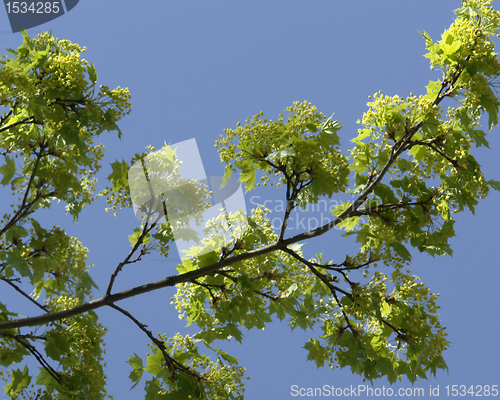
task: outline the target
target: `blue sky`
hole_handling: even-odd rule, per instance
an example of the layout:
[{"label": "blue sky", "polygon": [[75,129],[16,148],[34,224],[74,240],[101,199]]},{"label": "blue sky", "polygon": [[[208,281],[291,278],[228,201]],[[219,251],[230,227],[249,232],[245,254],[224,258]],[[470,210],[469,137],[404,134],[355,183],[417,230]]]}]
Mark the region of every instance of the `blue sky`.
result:
[{"label": "blue sky", "polygon": [[[334,116],[344,127],[339,133],[346,155],[370,95],[380,90],[387,95],[422,94],[429,80],[438,78],[424,57],[425,42],[418,32],[424,30],[437,39],[453,20],[452,10],[461,6],[458,0],[357,1],[347,2],[327,0],[283,0],[243,2],[229,1],[109,1],[83,0],[68,14],[28,31],[31,37],[50,29],[55,36],[87,47],[84,57],[95,64],[101,85],[129,87],[134,111],[119,124],[124,135],[119,141],[115,133],[104,133],[101,137],[107,151],[101,178],[102,186],[110,172],[109,163],[122,158],[127,160],[150,144],[156,146],[196,138],[207,175],[223,175],[223,169],[213,145],[225,128],[234,128],[237,122],[263,111],[266,117],[273,119],[294,101],[309,101],[325,114]],[[446,395],[445,385],[500,385],[498,332],[500,327],[498,282],[499,192],[491,192],[490,196],[478,205],[474,216],[468,213],[458,216],[455,226],[457,237],[451,239],[454,257],[436,258],[415,254],[412,270],[436,293],[440,293],[441,319],[448,330],[451,347],[444,355],[450,370],[413,386],[426,389],[440,385],[440,395]],[[352,376],[349,370],[317,369],[314,363],[306,361],[307,352],[302,348],[311,332],[290,331],[287,325],[275,323],[260,331],[245,332],[243,345],[231,344],[227,347],[246,369],[249,376],[245,398],[293,399],[290,386],[307,387],[366,385],[361,378]],[[95,264],[90,273],[103,291],[113,270],[129,251],[128,237],[136,224],[132,211],[123,211],[116,217],[104,212],[105,202],[99,201],[83,212],[77,225],[64,216],[62,205],[41,216],[47,224],[59,224],[89,248],[89,261]],[[144,356],[147,351],[147,337],[112,309],[97,312],[109,329],[107,337],[108,390],[117,399],[142,398],[144,380],[131,392],[128,378],[131,368],[126,362],[133,353]],[[178,318],[170,302],[173,291],[162,290],[124,301],[120,305],[141,319],[151,330],[172,335],[178,332],[192,333]],[[176,255],[173,251],[171,260],[163,263],[153,259],[131,265],[118,278],[115,291],[175,274]],[[302,248],[308,257],[321,250],[330,259],[342,260],[353,247],[352,239],[340,237],[337,230],[308,243]],[[489,138],[491,149],[478,149],[475,153],[487,179],[500,180],[498,153],[500,149],[499,128],[495,128]],[[0,13],[0,48],[17,48],[22,42],[21,33],[10,33],[7,15],[2,9]],[[260,189],[245,196],[249,207],[260,199],[275,208],[284,194],[272,189]],[[395,389],[412,387],[409,382],[394,384]],[[386,381],[376,381],[374,387],[389,386]]]}]

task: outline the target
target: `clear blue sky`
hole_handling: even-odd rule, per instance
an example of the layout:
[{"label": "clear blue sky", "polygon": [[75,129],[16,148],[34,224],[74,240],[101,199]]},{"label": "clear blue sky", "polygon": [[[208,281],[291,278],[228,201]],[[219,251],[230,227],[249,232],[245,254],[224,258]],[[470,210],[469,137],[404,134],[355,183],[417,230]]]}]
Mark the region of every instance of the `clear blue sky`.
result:
[{"label": "clear blue sky", "polygon": [[[51,30],[55,36],[88,47],[84,57],[95,64],[99,76],[98,84],[128,87],[132,95],[133,112],[119,124],[125,137],[119,141],[114,133],[101,135],[107,151],[105,168],[100,172],[102,185],[110,171],[109,163],[123,157],[127,160],[150,144],[160,147],[165,140],[171,144],[195,137],[208,175],[223,175],[223,169],[213,145],[223,130],[261,111],[272,120],[294,101],[308,100],[326,115],[334,114],[344,128],[339,132],[346,154],[357,129],[356,122],[367,108],[368,96],[380,90],[387,95],[423,94],[428,81],[437,77],[424,57],[425,43],[418,32],[424,30],[437,39],[453,20],[452,10],[460,7],[460,0],[352,1],[317,0],[227,1],[112,1],[82,0],[69,14],[28,31],[33,38],[39,32]],[[499,307],[500,303],[498,257],[500,192],[494,192],[477,207],[476,215],[461,214],[455,227],[457,237],[452,239],[453,258],[433,258],[416,254],[411,268],[434,292],[440,293],[441,319],[448,330],[451,347],[444,355],[450,370],[414,385],[427,389],[440,385],[440,396],[446,396],[445,385],[500,385]],[[252,378],[247,384],[245,399],[292,399],[291,386],[314,387],[329,385],[344,387],[367,383],[347,370],[317,369],[314,363],[306,361],[307,352],[302,348],[311,332],[289,331],[288,325],[275,323],[262,331],[246,331],[243,343],[228,346]],[[129,251],[128,235],[132,233],[136,221],[131,211],[122,211],[117,218],[104,211],[105,203],[101,201],[84,210],[77,225],[64,217],[60,206],[42,216],[46,224],[60,224],[89,247],[89,261],[95,264],[90,272],[102,290],[106,287],[110,274]],[[144,380],[131,392],[128,378],[131,368],[126,362],[132,353],[145,356],[147,337],[127,320],[113,310],[101,310],[97,313],[110,330],[107,339],[108,390],[117,399],[141,399]],[[170,304],[171,290],[162,290],[121,302],[121,306],[137,316],[154,331],[172,335],[179,331],[189,333]],[[174,274],[177,255],[173,253],[171,262],[146,261],[128,266],[118,279],[114,289],[119,290]],[[321,250],[330,259],[342,260],[352,248],[351,239],[346,239],[333,232],[302,247],[308,257]],[[491,150],[479,149],[476,153],[487,179],[500,180],[499,154],[500,150],[499,127],[489,137]],[[0,48],[17,48],[22,42],[21,33],[10,34],[6,11],[0,9]],[[271,189],[246,194],[247,205],[252,206],[252,195],[277,203],[283,194]],[[375,381],[374,388],[388,387],[387,381]],[[412,385],[404,381],[393,386],[407,388]],[[0,296],[8,296],[2,287]]]}]

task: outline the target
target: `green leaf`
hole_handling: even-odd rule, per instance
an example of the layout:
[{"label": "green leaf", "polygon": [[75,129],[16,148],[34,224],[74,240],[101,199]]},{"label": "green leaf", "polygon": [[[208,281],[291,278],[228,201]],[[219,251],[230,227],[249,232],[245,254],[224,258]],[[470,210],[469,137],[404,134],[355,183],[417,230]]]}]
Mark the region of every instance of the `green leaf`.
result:
[{"label": "green leaf", "polygon": [[231,166],[230,164],[226,164],[223,179],[221,185],[221,190],[226,184],[228,179],[231,178],[232,172]]},{"label": "green leaf", "polygon": [[312,123],[306,123],[306,127],[309,131],[314,133],[317,132],[318,128],[319,125]]},{"label": "green leaf", "polygon": [[45,368],[40,368],[40,372],[37,377],[36,382],[37,385],[41,385],[46,387],[49,392],[53,391],[56,388],[60,387],[59,383],[53,378]]},{"label": "green leaf", "polygon": [[425,38],[426,42],[426,46],[427,48],[431,46],[433,43],[432,39],[427,32],[423,31],[424,32],[418,32]]},{"label": "green leaf", "polygon": [[[13,364],[18,363],[22,361],[25,355],[31,354],[24,348],[14,350],[10,350],[6,348],[0,349],[0,365],[4,367],[8,367]],[[20,316],[14,313],[8,312],[2,304],[0,304],[0,309],[2,309],[2,313],[0,313],[0,321],[6,321],[8,316]]]},{"label": "green leaf", "polygon": [[85,271],[83,273],[79,275],[79,282],[82,287],[89,290],[92,288],[98,289],[98,287],[91,277],[89,273]]},{"label": "green leaf", "polygon": [[313,323],[309,316],[305,311],[301,310],[297,310],[290,312],[293,316],[290,320],[290,324],[289,324],[292,331],[297,327],[298,327],[302,328],[305,332],[308,328],[312,328],[312,323]]},{"label": "green leaf", "polygon": [[[132,235],[128,235],[129,240],[131,244],[131,247],[134,247],[141,236],[143,234],[142,229],[136,227],[133,234]],[[147,233],[142,240],[142,241],[141,245],[145,245],[149,243],[150,241],[150,233]]]},{"label": "green leaf", "polygon": [[380,310],[379,303],[377,300],[377,299],[373,292],[372,295],[372,305],[374,309],[377,318],[381,323],[382,321],[382,314]]},{"label": "green leaf", "polygon": [[191,260],[192,259],[186,258],[182,260],[182,264],[177,265],[176,268],[178,270],[179,274],[183,274],[191,271],[196,269],[196,265],[193,264]]},{"label": "green leaf", "polygon": [[227,353],[221,350],[213,348],[205,341],[204,342],[204,343],[206,347],[220,355],[224,360],[231,364],[237,364],[238,362],[238,358],[231,356]]},{"label": "green leaf", "polygon": [[255,188],[256,172],[256,171],[252,164],[251,166],[245,165],[240,175],[239,180],[240,182],[245,183],[245,193]]},{"label": "green leaf", "polygon": [[219,261],[218,254],[216,251],[212,251],[207,253],[203,254],[198,257],[200,261],[199,260],[198,267],[201,268],[213,264]]},{"label": "green leaf", "polygon": [[500,191],[500,182],[495,180],[490,180],[485,182],[494,189],[498,191]]},{"label": "green leaf", "polygon": [[155,347],[154,354],[148,356],[146,365],[144,368],[146,371],[155,375],[159,373],[163,364],[165,360],[162,353],[159,349]]},{"label": "green leaf", "polygon": [[340,145],[340,139],[337,133],[342,127],[337,121],[332,121],[330,117],[323,125],[323,127],[319,134],[318,134],[316,139],[322,146],[326,148],[330,148],[333,146]]},{"label": "green leaf", "polygon": [[14,175],[16,171],[16,167],[14,159],[8,155],[6,155],[5,158],[6,162],[5,165],[1,166],[0,168],[0,172],[3,176],[3,178],[0,182],[3,186],[5,186],[10,182]]},{"label": "green leaf", "polygon": [[361,130],[357,137],[351,140],[353,142],[354,142],[358,144],[364,139],[370,135],[371,131],[370,129],[364,129],[362,130]]},{"label": "green leaf", "polygon": [[19,55],[18,51],[8,48],[5,49],[8,51],[8,52],[16,57]]},{"label": "green leaf", "polygon": [[349,232],[355,229],[359,224],[359,217],[355,216],[356,217],[352,217],[344,219],[339,225],[338,223],[338,227],[343,228],[347,231],[345,232]]},{"label": "green leaf", "polygon": [[197,298],[195,298],[191,300],[190,306],[188,309],[188,321],[186,326],[190,326],[192,323],[196,322],[201,318],[199,317],[206,314],[203,303]]},{"label": "green leaf", "polygon": [[380,183],[374,187],[374,193],[382,199],[383,203],[396,203],[399,201],[398,200],[389,186],[388,186],[384,184]]},{"label": "green leaf", "polygon": [[27,47],[27,48],[32,50],[34,47],[33,43],[29,36],[26,29],[21,30],[21,31],[23,38],[23,46]]},{"label": "green leaf", "polygon": [[138,384],[142,377],[144,369],[142,360],[135,352],[133,357],[131,356],[129,361],[127,361],[132,367],[133,369],[129,376],[129,379],[133,382],[135,382],[131,388],[130,390],[131,390]]},{"label": "green leaf", "polygon": [[122,133],[120,129],[116,123],[116,118],[114,114],[114,112],[111,108],[106,110],[106,112],[102,115],[101,124],[100,128],[97,130],[96,135],[100,135],[104,130],[111,131],[117,130],[118,132],[118,136],[121,140],[122,134]]},{"label": "green leaf", "polygon": [[437,96],[439,92],[441,89],[441,81],[437,80],[438,81],[429,81],[429,83],[426,87],[427,91],[427,93],[424,97],[424,98],[434,100]]},{"label": "green leaf", "polygon": [[395,250],[397,254],[405,260],[409,260],[408,261],[412,258],[410,253],[404,245],[400,243],[391,243],[390,246]]},{"label": "green leaf", "polygon": [[286,246],[291,250],[295,252],[300,252],[302,247],[305,244],[303,243],[296,243]]},{"label": "green leaf", "polygon": [[317,339],[310,338],[308,342],[302,347],[308,351],[307,359],[315,362],[318,368],[323,367],[327,361],[329,357],[329,353],[326,349],[322,347]]},{"label": "green leaf", "polygon": [[233,323],[229,323],[223,329],[224,333],[228,334],[226,335],[228,341],[233,336],[241,345],[243,336],[240,330],[237,325]]},{"label": "green leaf", "polygon": [[71,354],[70,343],[66,339],[65,335],[63,335],[54,331],[50,331],[46,336],[47,340],[45,342],[45,350],[47,355],[51,358],[56,361],[60,360],[61,356]]},{"label": "green leaf", "polygon": [[89,78],[94,85],[97,81],[97,75],[93,61],[88,68],[88,70]]},{"label": "green leaf", "polygon": [[480,104],[484,110],[488,113],[488,126],[491,131],[493,125],[498,126],[498,119],[499,105],[498,100],[494,94],[489,89],[489,92],[480,96]]},{"label": "green leaf", "polygon": [[441,356],[440,356],[435,359],[434,360],[431,365],[431,373],[435,376],[436,376],[437,368],[445,370],[448,370],[448,367],[443,357]]},{"label": "green leaf", "polygon": [[418,145],[414,145],[408,152],[408,154],[414,157],[414,159],[418,162],[420,162],[424,156],[426,152],[426,147],[424,146]]},{"label": "green leaf", "polygon": [[112,190],[116,192],[122,189],[128,188],[128,178],[129,166],[127,162],[122,158],[122,162],[116,161],[110,164],[112,168],[112,172],[107,178],[112,185]]},{"label": "green leaf", "polygon": [[469,6],[465,6],[454,10],[454,12],[455,14],[460,17],[466,17],[470,18],[475,16],[477,14],[475,10],[471,7]]},{"label": "green leaf", "polygon": [[5,386],[5,395],[11,392],[18,393],[25,388],[27,388],[31,382],[32,377],[29,374],[28,368],[26,365],[23,371],[21,371],[18,369],[12,371],[12,382]]},{"label": "green leaf", "polygon": [[170,395],[165,393],[160,394],[161,390],[160,386],[160,382],[157,378],[153,378],[152,380],[146,382],[145,389],[146,393],[145,400],[171,400],[174,398]]},{"label": "green leaf", "polygon": [[[415,164],[412,162],[403,158],[401,158],[397,160],[397,164],[402,172],[410,171],[414,169],[415,168]],[[393,187],[392,182],[394,181],[391,181],[391,184]]]},{"label": "green leaf", "polygon": [[486,134],[485,132],[481,130],[473,129],[469,128],[467,131],[469,134],[471,138],[473,138],[476,144],[476,147],[484,146],[488,148],[489,148],[489,144],[487,140],[485,138]]},{"label": "green leaf", "polygon": [[7,259],[7,263],[13,267],[24,277],[28,277],[33,278],[32,273],[26,260],[22,257],[19,249],[15,248],[8,253]]},{"label": "green leaf", "polygon": [[297,283],[292,283],[289,287],[281,296],[287,298],[292,296],[298,289],[298,287]]},{"label": "green leaf", "polygon": [[264,329],[266,324],[272,322],[271,318],[266,309],[260,309],[252,313],[247,313],[244,317],[244,325],[247,329],[251,329],[255,327],[258,329]]},{"label": "green leaf", "polygon": [[331,210],[330,213],[336,217],[338,217],[344,213],[345,211],[351,207],[351,204],[345,201],[343,201],[342,204],[338,205]]},{"label": "green leaf", "polygon": [[28,231],[22,226],[16,225],[14,225],[7,231],[6,236],[7,241],[12,242],[20,238],[27,237],[28,235]]},{"label": "green leaf", "polygon": [[268,155],[264,160],[273,161],[276,159],[280,160],[290,156],[294,156],[297,154],[296,153],[295,149],[291,148],[287,148],[285,149],[276,151]]},{"label": "green leaf", "polygon": [[59,193],[66,193],[71,187],[74,191],[81,192],[82,188],[78,179],[74,174],[68,173],[60,171],[56,178],[54,178],[53,181],[55,187]]}]

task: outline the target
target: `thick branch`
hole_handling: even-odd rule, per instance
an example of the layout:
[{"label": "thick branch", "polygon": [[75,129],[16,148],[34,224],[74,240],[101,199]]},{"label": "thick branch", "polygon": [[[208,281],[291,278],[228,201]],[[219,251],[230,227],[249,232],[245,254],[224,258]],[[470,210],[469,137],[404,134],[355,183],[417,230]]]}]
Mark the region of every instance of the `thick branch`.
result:
[{"label": "thick branch", "polygon": [[[382,179],[395,158],[391,157],[375,180],[369,186],[350,207],[334,220],[314,230],[302,233],[290,238],[281,240],[266,246],[227,258],[197,270],[191,271],[180,275],[168,277],[162,280],[137,287],[114,294],[108,294],[101,298],[71,309],[66,310],[51,314],[17,320],[0,322],[0,330],[44,324],[55,321],[67,318],[112,304],[118,301],[165,287],[174,286],[179,283],[188,282],[215,272],[221,268],[261,255],[285,249],[288,245],[322,235],[333,228],[344,220],[350,217],[365,200],[375,187]],[[396,158],[403,150],[402,145],[395,155]],[[418,125],[414,130],[414,134],[417,130]]]}]

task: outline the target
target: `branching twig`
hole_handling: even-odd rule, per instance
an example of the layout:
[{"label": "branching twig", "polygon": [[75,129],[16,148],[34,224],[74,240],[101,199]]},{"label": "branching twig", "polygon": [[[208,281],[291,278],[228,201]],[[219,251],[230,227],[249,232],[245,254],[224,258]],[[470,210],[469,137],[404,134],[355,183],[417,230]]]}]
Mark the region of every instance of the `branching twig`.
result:
[{"label": "branching twig", "polygon": [[37,192],[33,201],[26,203],[36,173],[38,168],[39,162],[42,156],[42,148],[37,155],[34,168],[27,186],[26,191],[21,204],[18,210],[14,216],[0,231],[0,237],[6,232],[21,219],[25,217],[31,213],[30,209],[32,205],[36,203],[39,199],[43,197],[42,194]]},{"label": "branching twig", "polygon": [[[265,297],[273,301],[277,301],[279,298],[279,296],[273,296],[267,293],[254,289],[252,291],[257,294],[261,296]],[[237,284],[239,279],[230,275],[224,271],[219,271],[218,273],[223,276],[229,279],[235,283]]]},{"label": "branching twig", "polygon": [[123,261],[119,263],[112,275],[111,275],[109,283],[107,288],[105,297],[111,295],[111,291],[115,280],[118,274],[126,264],[134,263],[140,260],[143,254],[142,253],[134,260],[130,261],[130,260],[139,247],[143,244],[144,237],[156,226],[156,222],[149,226],[146,222],[141,234],[136,243],[132,249]]},{"label": "branching twig", "polygon": [[141,323],[133,316],[127,311],[113,304],[109,304],[110,307],[113,308],[129,318],[142,330],[159,349],[164,357],[165,361],[168,365],[170,370],[174,374],[176,369],[178,370],[195,377],[200,381],[204,381],[207,379],[202,376],[196,372],[185,366],[173,358],[167,353],[165,344],[160,340],[154,337],[151,331],[147,329],[147,325]]},{"label": "branching twig", "polygon": [[453,159],[448,156],[443,152],[434,146],[432,142],[419,140],[414,140],[410,143],[417,145],[421,145],[429,147],[451,163],[452,164],[454,165],[456,162],[457,161]]},{"label": "branching twig", "polygon": [[332,284],[325,275],[319,272],[314,265],[314,264],[304,258],[294,251],[288,248],[280,249],[289,254],[306,265],[307,265],[310,270],[329,288],[332,293],[339,292],[345,295],[352,300],[353,300],[352,294],[347,292],[340,288]]}]

